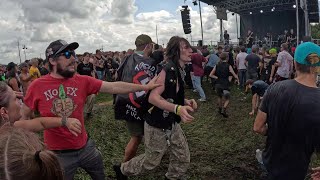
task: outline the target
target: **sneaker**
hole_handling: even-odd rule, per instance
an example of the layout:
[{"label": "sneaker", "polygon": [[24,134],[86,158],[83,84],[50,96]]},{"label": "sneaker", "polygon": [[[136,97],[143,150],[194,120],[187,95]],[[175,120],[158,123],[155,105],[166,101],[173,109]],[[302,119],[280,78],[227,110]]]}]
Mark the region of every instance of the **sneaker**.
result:
[{"label": "sneaker", "polygon": [[263,164],[262,155],[262,151],[259,149],[257,149],[256,152],[256,157],[257,161],[261,164]]},{"label": "sneaker", "polygon": [[221,112],[221,115],[222,113],[223,117],[228,118],[229,117],[227,113],[226,112],[226,108],[223,108]]},{"label": "sneaker", "polygon": [[198,91],[195,89],[193,89],[193,92],[196,93]]},{"label": "sneaker", "polygon": [[121,171],[121,164],[115,164],[117,165],[113,165],[113,170],[115,171],[116,177],[117,180],[127,180],[128,178],[128,177],[124,175]]},{"label": "sneaker", "polygon": [[206,102],[206,99],[201,98],[199,99],[197,100],[201,102]]}]

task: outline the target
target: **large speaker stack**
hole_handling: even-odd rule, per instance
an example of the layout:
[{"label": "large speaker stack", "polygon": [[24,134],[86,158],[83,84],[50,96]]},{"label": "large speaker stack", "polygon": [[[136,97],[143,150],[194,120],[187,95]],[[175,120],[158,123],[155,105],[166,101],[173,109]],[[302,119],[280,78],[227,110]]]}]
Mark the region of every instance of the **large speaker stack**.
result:
[{"label": "large speaker stack", "polygon": [[181,14],[183,27],[185,35],[186,34],[190,34],[191,32],[190,14],[190,10],[189,10],[187,5],[183,5],[185,6],[182,6]]}]

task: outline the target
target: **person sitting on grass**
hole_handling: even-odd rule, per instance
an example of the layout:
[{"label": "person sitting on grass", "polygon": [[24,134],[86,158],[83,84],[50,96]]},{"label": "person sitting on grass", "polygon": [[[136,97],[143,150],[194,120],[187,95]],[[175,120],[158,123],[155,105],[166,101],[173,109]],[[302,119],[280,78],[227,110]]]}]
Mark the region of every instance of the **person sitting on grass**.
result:
[{"label": "person sitting on grass", "polygon": [[232,67],[228,62],[228,53],[223,52],[225,53],[221,53],[220,57],[220,61],[214,68],[210,73],[210,77],[216,79],[216,89],[218,96],[218,101],[219,113],[223,115],[223,117],[228,118],[228,114],[227,114],[226,110],[229,104],[230,92],[230,88],[229,73],[231,73],[237,81],[239,84],[239,80]]},{"label": "person sitting on grass", "polygon": [[265,92],[269,86],[267,83],[261,80],[253,81],[255,80],[249,79],[246,82],[247,89],[251,89],[252,95],[252,111],[248,114],[251,116],[255,115],[255,114],[257,111],[260,103]]}]

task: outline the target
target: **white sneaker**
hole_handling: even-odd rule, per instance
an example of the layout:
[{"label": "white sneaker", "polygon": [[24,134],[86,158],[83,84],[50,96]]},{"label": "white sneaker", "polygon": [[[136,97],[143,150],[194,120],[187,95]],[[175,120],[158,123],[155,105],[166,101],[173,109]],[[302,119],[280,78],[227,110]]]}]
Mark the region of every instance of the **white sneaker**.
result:
[{"label": "white sneaker", "polygon": [[262,155],[262,151],[259,149],[257,149],[256,152],[256,157],[257,161],[261,164],[263,164]]},{"label": "white sneaker", "polygon": [[196,93],[198,91],[195,89],[193,89],[193,92]]},{"label": "white sneaker", "polygon": [[206,102],[206,99],[201,98],[199,99],[197,100],[201,102]]}]

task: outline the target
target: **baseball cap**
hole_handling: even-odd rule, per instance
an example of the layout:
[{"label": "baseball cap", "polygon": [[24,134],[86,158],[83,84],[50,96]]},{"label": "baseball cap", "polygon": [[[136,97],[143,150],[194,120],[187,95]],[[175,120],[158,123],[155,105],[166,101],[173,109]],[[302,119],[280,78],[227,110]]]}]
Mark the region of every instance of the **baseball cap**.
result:
[{"label": "baseball cap", "polygon": [[315,63],[316,64],[311,64],[307,59],[307,57],[311,54],[317,54],[320,58],[320,47],[317,45],[311,42],[306,42],[301,44],[296,48],[294,56],[295,61],[299,63],[300,64],[308,65],[313,66],[320,66],[320,61]]},{"label": "baseball cap", "polygon": [[157,44],[153,42],[150,36],[143,34],[142,34],[138,36],[135,41],[135,45],[138,46],[139,46],[152,43],[155,44]]},{"label": "baseball cap", "polygon": [[79,46],[80,45],[76,42],[75,42],[68,44],[66,41],[62,40],[57,40],[53,42],[47,47],[45,52],[46,56],[46,60],[64,51],[65,50],[74,50],[78,48]]}]

